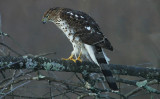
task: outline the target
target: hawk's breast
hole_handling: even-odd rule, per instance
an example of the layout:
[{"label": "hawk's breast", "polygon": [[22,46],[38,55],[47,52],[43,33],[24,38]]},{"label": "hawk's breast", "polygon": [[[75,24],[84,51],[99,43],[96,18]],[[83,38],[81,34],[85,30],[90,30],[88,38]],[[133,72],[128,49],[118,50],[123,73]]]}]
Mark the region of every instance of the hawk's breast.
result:
[{"label": "hawk's breast", "polygon": [[79,53],[80,53],[81,50],[84,46],[79,37],[77,36],[75,36],[76,31],[75,33],[76,30],[69,25],[66,20],[64,20],[60,18],[58,18],[57,21],[54,22],[64,33],[70,41],[72,43],[74,51],[73,50],[74,53],[72,54],[76,54],[75,55]]},{"label": "hawk's breast", "polygon": [[73,35],[76,33],[74,29],[74,28],[71,27],[67,22],[67,21],[60,18],[58,18],[54,23],[60,28],[71,42],[71,43],[75,42],[73,43],[80,43],[80,41],[79,37]]}]

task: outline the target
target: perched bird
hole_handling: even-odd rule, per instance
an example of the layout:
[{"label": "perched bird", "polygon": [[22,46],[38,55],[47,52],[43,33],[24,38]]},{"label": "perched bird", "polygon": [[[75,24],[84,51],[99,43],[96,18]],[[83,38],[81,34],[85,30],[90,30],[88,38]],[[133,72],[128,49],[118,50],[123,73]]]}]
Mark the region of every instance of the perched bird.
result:
[{"label": "perched bird", "polygon": [[[93,18],[92,18],[88,15],[85,13],[80,11],[74,10],[67,8],[55,7],[57,8],[51,8],[47,11],[45,13],[42,19],[43,23],[49,22],[53,22],[57,27],[61,29],[73,45],[73,51],[71,52],[71,56],[68,58],[67,59],[63,58],[63,60],[71,60],[75,62],[77,60],[81,62],[83,62],[82,61],[81,57],[84,56],[90,61],[95,63],[96,64],[101,67],[101,63],[104,63],[109,64],[110,59],[109,59],[104,51],[104,49],[107,49],[113,51],[113,48],[110,42],[109,41],[103,34],[100,30],[100,28]],[[117,86],[110,70],[102,70],[102,72],[104,75],[109,85],[109,87],[113,90],[118,90]]]}]

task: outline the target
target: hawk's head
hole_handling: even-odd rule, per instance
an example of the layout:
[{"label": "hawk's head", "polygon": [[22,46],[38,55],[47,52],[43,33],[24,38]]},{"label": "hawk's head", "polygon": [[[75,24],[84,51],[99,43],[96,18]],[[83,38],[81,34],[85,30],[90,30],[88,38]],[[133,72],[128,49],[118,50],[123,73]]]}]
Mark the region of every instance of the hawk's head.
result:
[{"label": "hawk's head", "polygon": [[42,21],[44,24],[49,21],[53,22],[56,18],[57,19],[58,16],[60,12],[61,8],[59,7],[55,7],[57,8],[51,8],[47,11],[45,12],[43,16]]}]

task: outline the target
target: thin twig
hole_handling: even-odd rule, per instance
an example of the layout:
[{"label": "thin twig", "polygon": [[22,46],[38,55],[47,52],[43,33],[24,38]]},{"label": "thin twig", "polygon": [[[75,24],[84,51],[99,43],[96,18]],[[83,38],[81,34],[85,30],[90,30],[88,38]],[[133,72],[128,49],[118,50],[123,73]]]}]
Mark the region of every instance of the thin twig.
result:
[{"label": "thin twig", "polygon": [[11,51],[19,56],[23,56],[21,54],[14,50],[12,48],[5,44],[0,42],[0,46],[1,45],[7,48]]},{"label": "thin twig", "polygon": [[[3,44],[4,42],[4,35],[2,35],[1,34],[3,34],[2,31],[2,18],[1,20],[2,16],[1,18],[1,12],[0,14],[0,36]],[[0,48],[0,53],[1,51],[4,56],[6,55],[4,46],[3,45],[1,50]]]},{"label": "thin twig", "polygon": [[2,96],[0,98],[1,99],[12,92],[18,88],[19,88],[31,82],[32,81],[28,81],[14,88],[10,91],[6,93]]},{"label": "thin twig", "polygon": [[[133,90],[126,94],[124,95],[127,97],[129,97],[134,94],[137,93],[142,90],[142,87],[140,87],[133,89]],[[156,80],[155,80],[148,82],[147,86],[148,85],[151,85],[156,84],[159,82]],[[143,88],[145,88],[144,86]]]},{"label": "thin twig", "polygon": [[[16,76],[16,78],[20,77],[27,74],[32,73],[34,71],[29,71],[25,73],[22,73]],[[0,84],[2,84],[6,82],[7,81],[12,79],[12,77],[10,77],[5,79],[1,81],[0,80]]]},{"label": "thin twig", "polygon": [[75,75],[82,84],[86,83],[77,75],[77,74],[76,72]]}]

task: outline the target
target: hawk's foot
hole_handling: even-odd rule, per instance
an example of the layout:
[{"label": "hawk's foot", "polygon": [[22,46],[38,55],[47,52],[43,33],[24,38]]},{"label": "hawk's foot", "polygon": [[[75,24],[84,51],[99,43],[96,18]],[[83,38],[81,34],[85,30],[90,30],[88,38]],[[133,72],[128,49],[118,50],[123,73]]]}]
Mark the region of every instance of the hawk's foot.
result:
[{"label": "hawk's foot", "polygon": [[81,51],[77,59],[75,59],[79,61],[82,62],[81,57],[82,53]]},{"label": "hawk's foot", "polygon": [[62,58],[62,60],[71,60],[76,63],[76,59],[73,58],[73,55],[70,56],[70,57],[66,59],[67,58]]},{"label": "hawk's foot", "polygon": [[70,58],[62,58],[62,60],[71,60],[76,63],[76,59]]},{"label": "hawk's foot", "polygon": [[81,58],[79,57],[75,60],[82,62]]}]

